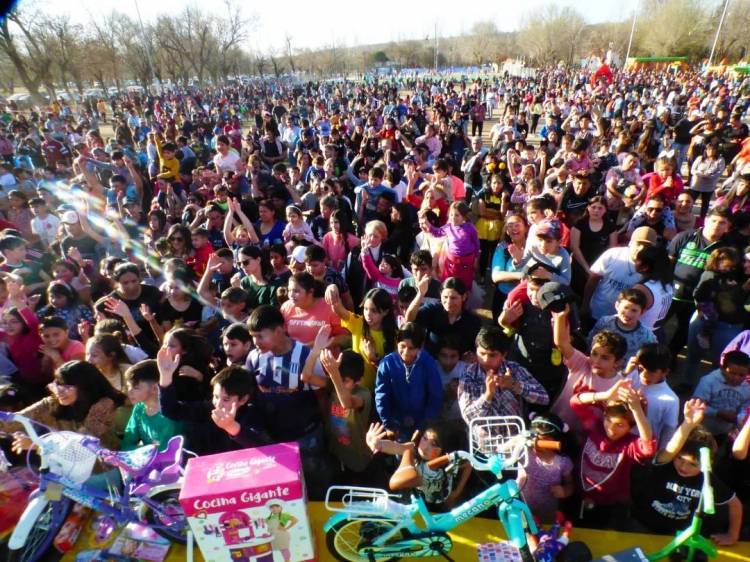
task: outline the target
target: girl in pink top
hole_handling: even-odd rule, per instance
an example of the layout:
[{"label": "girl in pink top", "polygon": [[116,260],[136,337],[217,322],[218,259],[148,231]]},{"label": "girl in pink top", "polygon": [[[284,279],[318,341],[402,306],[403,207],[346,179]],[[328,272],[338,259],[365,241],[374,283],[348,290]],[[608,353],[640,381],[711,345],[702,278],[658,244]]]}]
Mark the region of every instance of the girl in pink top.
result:
[{"label": "girl in pink top", "polygon": [[339,209],[333,212],[330,219],[331,230],[323,236],[321,243],[326,252],[331,267],[340,272],[344,269],[346,257],[351,249],[359,245],[360,241],[351,231],[351,222],[348,218],[345,212]]},{"label": "girl in pink top", "polygon": [[386,290],[396,302],[399,284],[404,278],[402,267],[398,258],[390,254],[384,254],[379,265],[376,264],[370,253],[363,251],[360,256],[364,270],[368,278],[373,281],[376,287]]},{"label": "girl in pink top", "polygon": [[39,321],[33,311],[27,306],[23,290],[23,285],[14,281],[7,281],[9,295],[3,315],[4,330],[0,331],[0,339],[7,344],[10,358],[18,369],[19,380],[22,384],[41,388],[52,380],[48,373],[41,373],[41,363],[38,353],[42,341],[39,332]]},{"label": "girl in pink top", "polygon": [[475,265],[480,252],[478,234],[476,228],[469,220],[470,208],[463,200],[450,204],[447,224],[439,228],[433,226],[425,221],[422,229],[438,237],[446,237],[446,261],[441,281],[451,277],[457,277],[463,281],[467,290],[470,291],[473,284]]}]

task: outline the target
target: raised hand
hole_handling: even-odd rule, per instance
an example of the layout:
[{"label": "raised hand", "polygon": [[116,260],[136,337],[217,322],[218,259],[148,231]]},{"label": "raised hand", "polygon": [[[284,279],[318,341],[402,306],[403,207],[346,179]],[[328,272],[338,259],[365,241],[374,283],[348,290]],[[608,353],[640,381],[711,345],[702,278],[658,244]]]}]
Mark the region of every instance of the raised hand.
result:
[{"label": "raised hand", "polygon": [[506,368],[506,372],[502,375],[498,375],[495,377],[497,388],[506,390],[514,388],[515,381],[511,373],[510,369]]},{"label": "raised hand", "polygon": [[705,413],[706,405],[702,400],[695,398],[689,400],[685,403],[683,408],[684,420],[687,423],[691,425],[699,425],[702,421]]},{"label": "raised hand", "polygon": [[371,423],[366,436],[366,443],[373,452],[377,452],[379,449],[379,441],[387,437],[387,431],[384,425],[379,422]]},{"label": "raised hand", "polygon": [[327,287],[325,294],[325,301],[329,306],[334,307],[341,303],[338,287],[335,284],[332,284]]},{"label": "raised hand", "polygon": [[211,414],[212,421],[220,428],[236,436],[238,423],[236,422],[237,402],[233,401],[229,409],[221,408],[215,408]]},{"label": "raised hand", "polygon": [[323,324],[320,328],[314,340],[313,348],[318,350],[322,350],[329,347],[332,343],[331,336],[331,326],[327,324]]},{"label": "raised hand", "polygon": [[156,357],[157,365],[160,376],[160,386],[165,387],[170,385],[173,379],[174,374],[180,362],[180,354],[175,354],[173,358],[168,348],[163,346],[159,350]]},{"label": "raised hand", "polygon": [[417,289],[422,298],[424,298],[428,291],[431,278],[429,275],[425,274],[417,281]]},{"label": "raised hand", "polygon": [[106,311],[110,313],[124,318],[131,313],[129,308],[127,304],[123,301],[114,297],[112,297],[107,299],[104,303]]},{"label": "raised hand", "polygon": [[322,349],[320,356],[320,361],[322,366],[329,376],[333,377],[339,374],[338,367],[338,363],[331,350],[327,349]]},{"label": "raised hand", "polygon": [[142,316],[147,322],[151,322],[155,320],[155,316],[148,305],[147,303],[142,303],[140,307],[140,312]]}]

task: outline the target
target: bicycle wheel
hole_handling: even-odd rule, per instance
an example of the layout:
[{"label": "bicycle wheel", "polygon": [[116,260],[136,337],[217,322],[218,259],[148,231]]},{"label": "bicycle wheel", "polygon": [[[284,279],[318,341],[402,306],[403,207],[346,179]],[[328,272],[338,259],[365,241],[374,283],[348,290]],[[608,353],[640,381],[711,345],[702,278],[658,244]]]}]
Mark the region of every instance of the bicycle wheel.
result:
[{"label": "bicycle wheel", "polygon": [[8,550],[8,562],[35,562],[43,557],[65,521],[71,506],[71,499],[64,497],[58,501],[50,501],[41,512],[32,527],[23,546],[16,550]]},{"label": "bicycle wheel", "polygon": [[169,539],[183,543],[187,543],[187,533],[189,526],[183,509],[179,502],[179,496],[180,490],[176,489],[161,491],[148,499],[156,505],[153,506],[149,505],[145,515],[146,520],[157,533]]},{"label": "bicycle wheel", "polygon": [[[342,520],[326,533],[326,541],[329,552],[338,560],[342,562],[369,562],[368,558],[359,554],[359,547],[364,543],[396,526],[395,522],[383,519],[384,520]],[[386,559],[386,562],[397,562],[398,556]]]}]

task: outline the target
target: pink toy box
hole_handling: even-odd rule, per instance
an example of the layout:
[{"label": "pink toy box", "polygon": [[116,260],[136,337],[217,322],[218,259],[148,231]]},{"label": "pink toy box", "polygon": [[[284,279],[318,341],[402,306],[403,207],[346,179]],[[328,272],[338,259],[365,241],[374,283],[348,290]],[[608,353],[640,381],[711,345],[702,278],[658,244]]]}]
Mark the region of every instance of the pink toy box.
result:
[{"label": "pink toy box", "polygon": [[305,562],[314,560],[314,542],[306,510],[305,489],[298,446],[295,442],[193,458],[188,461],[180,501],[205,562]]}]

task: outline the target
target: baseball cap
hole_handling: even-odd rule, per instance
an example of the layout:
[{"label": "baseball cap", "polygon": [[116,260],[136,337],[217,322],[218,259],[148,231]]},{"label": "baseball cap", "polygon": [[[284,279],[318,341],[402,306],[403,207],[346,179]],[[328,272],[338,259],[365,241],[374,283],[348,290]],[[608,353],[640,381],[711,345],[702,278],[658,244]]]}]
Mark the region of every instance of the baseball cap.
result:
[{"label": "baseball cap", "polygon": [[558,240],[562,238],[562,227],[561,223],[558,219],[550,218],[541,221],[536,227],[536,235],[540,237],[549,238],[553,238]]},{"label": "baseball cap", "polygon": [[291,258],[298,263],[305,263],[305,254],[306,246],[298,246],[294,248],[291,254]]},{"label": "baseball cap", "polygon": [[79,221],[79,217],[77,211],[68,210],[63,213],[61,217],[61,222],[68,224],[77,224]]},{"label": "baseball cap", "polygon": [[634,230],[630,239],[630,242],[638,242],[647,243],[652,245],[657,242],[657,232],[653,228],[646,226],[641,226]]},{"label": "baseball cap", "polygon": [[573,294],[570,288],[557,282],[547,282],[538,290],[537,297],[541,309],[545,310],[549,309],[554,312],[563,312],[566,303],[573,302],[574,298]]}]

